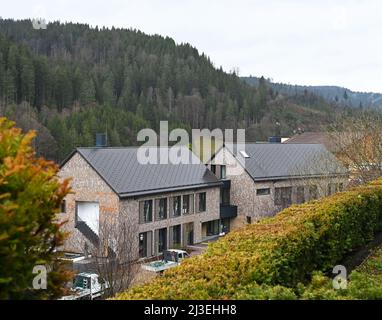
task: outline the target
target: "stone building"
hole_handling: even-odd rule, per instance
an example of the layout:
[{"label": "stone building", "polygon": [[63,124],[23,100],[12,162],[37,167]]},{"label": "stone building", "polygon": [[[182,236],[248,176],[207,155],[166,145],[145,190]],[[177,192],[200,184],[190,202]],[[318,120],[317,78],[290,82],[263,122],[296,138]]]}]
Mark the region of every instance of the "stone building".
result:
[{"label": "stone building", "polygon": [[225,146],[218,150],[213,158],[208,162],[208,166],[223,183],[229,187],[227,192],[223,194],[222,203],[228,203],[237,206],[237,217],[232,223],[231,228],[239,227],[249,223],[255,222],[264,217],[271,216],[291,205],[300,203],[332,194],[338,191],[342,191],[348,184],[348,172],[334,156],[321,144],[248,143],[244,146],[234,145],[230,148]]},{"label": "stone building", "polygon": [[63,250],[74,252],[83,252],[85,247],[98,240],[100,227],[108,217],[122,217],[134,226],[137,251],[137,257],[144,258],[159,254],[167,248],[184,247],[220,234],[223,228],[227,232],[229,228],[230,219],[234,217],[236,212],[231,210],[227,215],[227,206],[220,207],[220,190],[223,184],[187,148],[181,148],[190,160],[190,164],[141,164],[137,159],[138,147],[127,148],[78,148],[62,163],[59,174],[60,178],[71,178],[72,193],[67,196],[62,206],[60,218],[67,221],[65,228],[71,233]]}]

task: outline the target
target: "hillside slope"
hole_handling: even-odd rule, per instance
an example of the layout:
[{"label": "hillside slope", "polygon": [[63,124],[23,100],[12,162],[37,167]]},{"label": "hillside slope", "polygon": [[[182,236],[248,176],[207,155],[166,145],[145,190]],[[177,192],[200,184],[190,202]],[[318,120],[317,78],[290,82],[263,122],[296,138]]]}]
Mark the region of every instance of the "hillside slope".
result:
[{"label": "hillside slope", "polygon": [[[136,30],[96,28],[81,24],[55,22],[48,24],[46,30],[34,30],[30,20],[17,21],[0,19],[0,110],[0,115],[5,115],[16,121],[23,129],[36,129],[39,133],[36,143],[38,153],[60,162],[75,146],[93,146],[96,132],[108,132],[108,145],[115,146],[136,144],[136,134],[142,128],[148,127],[158,129],[160,120],[168,120],[171,127],[196,128],[248,128],[247,140],[262,140],[281,131],[286,136],[299,126],[312,131],[329,122],[339,108],[312,94],[288,96],[278,94],[264,82],[255,87],[247,84],[234,74],[230,74],[214,67],[210,59],[189,44],[177,44],[170,38],[157,35],[150,36]],[[282,124],[276,129],[275,122]]]},{"label": "hillside slope", "polygon": [[[335,86],[314,86],[294,85],[267,81],[267,84],[274,90],[280,93],[286,94],[290,96],[307,94],[306,92],[322,97],[328,101],[342,105],[357,108],[382,108],[382,93],[364,92],[355,92],[343,87]],[[260,77],[241,77],[247,83],[254,86],[258,86],[260,81]]]}]

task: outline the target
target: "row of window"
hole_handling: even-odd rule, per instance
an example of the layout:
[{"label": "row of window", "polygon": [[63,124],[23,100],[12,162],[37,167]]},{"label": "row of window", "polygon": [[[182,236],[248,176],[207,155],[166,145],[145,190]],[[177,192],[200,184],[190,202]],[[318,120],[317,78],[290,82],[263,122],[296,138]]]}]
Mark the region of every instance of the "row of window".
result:
[{"label": "row of window", "polygon": [[[194,194],[186,194],[188,195],[177,196],[166,198],[152,199],[141,201],[139,203],[139,218],[140,223],[148,223],[153,221],[153,211],[155,212],[154,216],[155,221],[163,220],[168,218],[168,214],[171,217],[178,217],[182,215],[185,215],[194,213]],[[200,213],[206,211],[206,192],[196,193],[196,212]]]},{"label": "row of window", "polygon": [[[168,228],[163,228],[145,232],[139,234],[139,258],[149,257],[153,255],[161,253],[169,247],[172,248],[179,248],[183,245],[192,245],[194,242],[194,223],[187,223],[182,225],[180,224],[172,226]],[[183,229],[183,240],[182,237],[182,227]]]},{"label": "row of window", "polygon": [[[288,206],[292,204],[292,187],[279,187],[275,189],[274,204],[278,206],[282,206],[284,207]],[[296,186],[296,203],[300,204],[306,202],[305,195],[305,186]],[[327,187],[327,191],[326,195],[330,195],[335,193],[339,191],[343,191],[343,183],[329,183]],[[309,188],[309,198],[310,200],[319,198],[318,185],[311,185],[306,187]],[[256,196],[270,195],[270,188],[262,188],[256,190]]]}]

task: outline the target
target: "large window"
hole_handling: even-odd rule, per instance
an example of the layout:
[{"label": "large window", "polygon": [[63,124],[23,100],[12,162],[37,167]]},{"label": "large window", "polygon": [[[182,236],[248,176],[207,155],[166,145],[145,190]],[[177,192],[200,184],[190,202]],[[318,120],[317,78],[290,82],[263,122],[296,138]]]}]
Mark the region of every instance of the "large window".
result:
[{"label": "large window", "polygon": [[317,185],[313,185],[309,186],[309,196],[311,200],[319,199],[318,198],[318,189]]},{"label": "large window", "polygon": [[167,198],[156,199],[156,220],[162,220],[167,219]]},{"label": "large window", "polygon": [[194,223],[193,222],[189,223],[183,224],[183,243],[185,246],[194,244]]},{"label": "large window", "polygon": [[230,202],[230,189],[225,189],[221,188],[220,191],[220,203],[226,205],[228,205]]},{"label": "large window", "polygon": [[290,206],[292,203],[292,187],[283,187],[279,188],[275,188],[275,197],[274,201],[275,205],[280,206],[284,208]]},{"label": "large window", "polygon": [[182,212],[184,214],[188,214],[193,213],[193,195],[183,195]]},{"label": "large window", "polygon": [[338,184],[334,183],[329,183],[327,189],[327,194],[328,196],[333,194],[337,192],[338,190]]},{"label": "large window", "polygon": [[170,244],[171,248],[180,248],[181,246],[181,225],[176,225],[171,227],[170,228]]},{"label": "large window", "polygon": [[204,191],[203,193],[199,193],[198,196],[198,212],[202,212],[206,211],[206,194]]},{"label": "large window", "polygon": [[142,201],[139,203],[140,217],[140,223],[145,223],[152,222],[152,211],[153,201],[151,200],[144,200],[146,201]]},{"label": "large window", "polygon": [[304,203],[305,201],[305,196],[304,192],[305,192],[304,186],[298,186],[296,189],[296,199],[298,204]]},{"label": "large window", "polygon": [[177,217],[181,215],[181,196],[177,196],[172,198],[172,203],[171,214],[173,217]]},{"label": "large window", "polygon": [[158,229],[154,232],[156,232],[156,243],[157,253],[161,253],[165,250],[167,250],[167,228],[161,228],[163,229]]},{"label": "large window", "polygon": [[141,258],[148,257],[152,255],[152,232],[150,231],[148,232],[140,233],[139,236],[139,257]]},{"label": "large window", "polygon": [[220,220],[215,220],[207,222],[206,223],[206,229],[207,227],[206,234],[208,236],[212,236],[219,235],[220,231]]}]

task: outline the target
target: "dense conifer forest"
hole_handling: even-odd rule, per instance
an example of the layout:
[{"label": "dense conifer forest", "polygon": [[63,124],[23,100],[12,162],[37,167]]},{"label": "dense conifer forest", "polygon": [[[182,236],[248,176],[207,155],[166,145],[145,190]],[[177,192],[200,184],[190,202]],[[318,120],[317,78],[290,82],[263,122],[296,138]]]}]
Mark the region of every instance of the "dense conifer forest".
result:
[{"label": "dense conifer forest", "polygon": [[332,121],[337,113],[346,109],[342,106],[337,105],[313,94],[305,94],[289,96],[278,92],[268,86],[263,77],[255,87],[244,82],[235,72],[226,72],[214,65],[211,59],[189,44],[176,44],[173,39],[157,35],[147,35],[134,29],[100,28],[82,24],[53,22],[48,24],[46,29],[34,30],[30,20],[0,20],[0,114],[8,116],[25,130],[34,129],[39,133],[34,143],[38,153],[60,162],[75,146],[94,146],[96,133],[107,132],[109,146],[116,146],[137,144],[136,135],[140,129],[148,127],[158,129],[160,120],[169,120],[170,127],[195,128],[247,128],[247,140],[265,140],[268,136],[278,134],[289,135],[299,128],[306,130],[316,130]]}]

